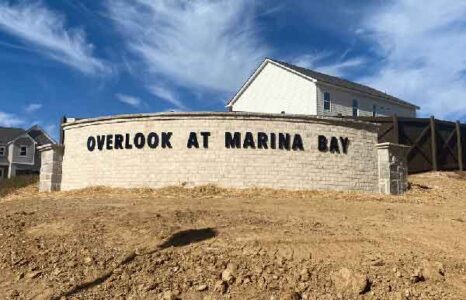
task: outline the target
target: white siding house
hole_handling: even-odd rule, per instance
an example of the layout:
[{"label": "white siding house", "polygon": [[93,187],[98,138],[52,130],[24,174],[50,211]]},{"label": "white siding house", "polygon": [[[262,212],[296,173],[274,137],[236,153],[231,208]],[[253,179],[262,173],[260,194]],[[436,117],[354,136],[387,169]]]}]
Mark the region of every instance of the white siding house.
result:
[{"label": "white siding house", "polygon": [[227,105],[230,111],[274,113],[300,114],[330,116],[389,116],[395,114],[402,117],[415,117],[418,106],[412,104],[369,87],[339,78],[270,59],[266,59]]}]

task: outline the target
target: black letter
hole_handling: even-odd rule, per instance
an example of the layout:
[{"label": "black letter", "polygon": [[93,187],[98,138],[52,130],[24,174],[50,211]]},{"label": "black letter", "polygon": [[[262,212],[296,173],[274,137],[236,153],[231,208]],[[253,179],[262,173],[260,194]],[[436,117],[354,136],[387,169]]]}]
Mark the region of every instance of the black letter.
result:
[{"label": "black letter", "polygon": [[113,135],[107,135],[106,138],[106,149],[108,150],[112,150],[113,148]]},{"label": "black letter", "polygon": [[153,132],[152,132],[148,134],[147,142],[149,147],[153,149],[157,148],[159,143],[159,138],[157,134]]},{"label": "black letter", "polygon": [[275,133],[271,133],[270,136],[271,139],[270,144],[272,149],[276,149],[276,135]]},{"label": "black letter", "polygon": [[102,151],[105,143],[105,136],[102,136],[98,135],[97,138],[97,145],[99,150]]},{"label": "black letter", "polygon": [[228,148],[241,148],[241,134],[238,132],[234,132],[234,138],[230,132],[225,132],[225,147]]},{"label": "black letter", "polygon": [[299,150],[304,151],[303,142],[301,136],[299,134],[295,134],[293,142],[292,148],[294,151]]},{"label": "black letter", "polygon": [[251,148],[255,149],[255,145],[253,135],[251,132],[246,132],[244,141],[243,146],[244,149]]},{"label": "black letter", "polygon": [[335,152],[340,153],[339,147],[338,140],[336,137],[332,137],[331,139],[330,146],[330,152],[335,153]]},{"label": "black letter", "polygon": [[125,149],[131,149],[133,148],[130,142],[130,134],[126,134],[125,137],[126,137],[125,144]]},{"label": "black letter", "polygon": [[172,132],[162,132],[162,148],[167,148],[165,147],[172,148],[172,146],[170,142],[170,139],[172,135]]},{"label": "black letter", "polygon": [[286,133],[287,134],[279,133],[279,149],[283,149],[290,150],[290,134]]},{"label": "black letter", "polygon": [[328,141],[326,137],[322,135],[319,135],[318,140],[318,150],[321,152],[326,152],[328,151],[328,147],[327,145]]},{"label": "black letter", "polygon": [[343,153],[346,154],[347,154],[348,150],[349,142],[349,138],[344,138],[340,137],[341,145],[342,143]]},{"label": "black letter", "polygon": [[191,149],[194,145],[195,148],[199,148],[199,144],[197,138],[197,134],[194,132],[190,132],[189,139],[188,137],[187,147]]},{"label": "black letter", "polygon": [[90,136],[92,137],[89,137],[87,143],[87,147],[90,152],[94,151],[96,145],[96,141],[94,137]]},{"label": "black letter", "polygon": [[144,148],[145,144],[145,137],[143,133],[136,133],[134,139],[134,144],[136,148],[140,149]]},{"label": "black letter", "polygon": [[201,132],[201,134],[203,138],[203,147],[207,149],[208,147],[208,142],[209,144],[208,137],[210,136],[210,132]]},{"label": "black letter", "polygon": [[261,149],[268,149],[268,144],[267,146],[268,138],[268,137],[266,133],[260,132],[258,134],[258,148]]},{"label": "black letter", "polygon": [[124,138],[123,135],[119,134],[116,134],[115,136],[115,140],[114,149],[123,149],[123,142]]}]

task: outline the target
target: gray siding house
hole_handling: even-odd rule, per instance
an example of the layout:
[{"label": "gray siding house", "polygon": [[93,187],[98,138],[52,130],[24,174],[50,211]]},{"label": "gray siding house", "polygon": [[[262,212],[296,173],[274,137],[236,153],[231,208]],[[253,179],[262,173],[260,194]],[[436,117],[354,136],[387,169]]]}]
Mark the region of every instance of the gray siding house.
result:
[{"label": "gray siding house", "polygon": [[36,125],[27,130],[19,128],[10,128],[0,127],[0,180],[13,177],[17,175],[34,174],[38,174],[41,166],[40,155],[37,150],[37,147],[46,144],[54,144],[56,143],[43,129]]}]

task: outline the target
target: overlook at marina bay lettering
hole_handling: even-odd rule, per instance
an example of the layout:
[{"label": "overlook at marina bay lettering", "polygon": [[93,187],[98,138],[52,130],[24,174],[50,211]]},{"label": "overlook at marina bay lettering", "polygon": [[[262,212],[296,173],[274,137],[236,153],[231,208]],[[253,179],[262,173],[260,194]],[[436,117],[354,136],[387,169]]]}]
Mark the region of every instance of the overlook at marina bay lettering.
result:
[{"label": "overlook at marina bay lettering", "polygon": [[[277,132],[279,133],[251,132],[232,132],[226,131],[223,136],[224,140],[224,147],[227,149],[253,149],[299,151],[304,151],[307,140],[303,138],[301,134],[295,133],[289,133]],[[172,141],[173,133],[168,131],[159,133],[153,132],[146,133],[139,132],[132,134],[107,134],[103,135],[89,136],[87,140],[87,147],[88,151],[120,150],[141,149],[146,148],[155,149],[159,148],[164,149],[173,149]],[[323,152],[340,153],[347,154],[350,143],[349,138],[345,137],[337,137],[331,136],[319,135],[315,141],[318,151]],[[216,138],[211,132],[205,131],[192,132],[187,133],[185,146],[189,149],[209,148],[210,138]]]}]

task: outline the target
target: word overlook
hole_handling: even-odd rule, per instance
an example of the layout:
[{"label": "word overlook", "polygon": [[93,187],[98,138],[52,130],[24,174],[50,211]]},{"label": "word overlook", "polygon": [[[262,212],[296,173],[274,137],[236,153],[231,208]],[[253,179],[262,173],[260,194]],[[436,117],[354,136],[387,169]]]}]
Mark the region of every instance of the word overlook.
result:
[{"label": "word overlook", "polygon": [[[173,148],[171,141],[173,134],[172,132],[163,132],[159,133],[151,132],[147,134],[138,132],[133,135],[129,134],[113,134],[90,136],[87,140],[87,148],[90,152],[97,151],[109,150],[140,149],[147,147],[153,149],[159,148],[168,149]],[[224,136],[225,148],[230,149],[274,149],[283,150],[304,151],[304,144],[303,139],[300,134],[280,133],[269,133],[259,132],[255,134],[251,132],[225,132]],[[349,145],[349,139],[346,137],[327,137],[323,135],[319,135],[317,140],[318,150],[322,152],[343,153],[347,153]],[[190,132],[187,138],[186,145],[187,149],[209,148],[209,139],[211,136],[211,132]]]}]

